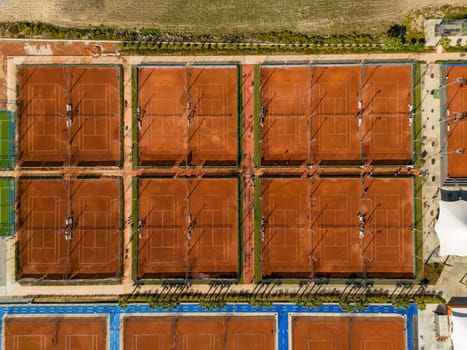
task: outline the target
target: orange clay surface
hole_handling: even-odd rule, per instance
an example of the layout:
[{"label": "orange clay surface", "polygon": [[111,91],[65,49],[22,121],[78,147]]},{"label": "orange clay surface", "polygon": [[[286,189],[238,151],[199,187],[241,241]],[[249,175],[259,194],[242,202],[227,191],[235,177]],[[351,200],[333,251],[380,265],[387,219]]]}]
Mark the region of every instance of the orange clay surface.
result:
[{"label": "orange clay surface", "polygon": [[[448,123],[450,129],[448,133],[447,143],[448,159],[448,177],[456,178],[457,177],[467,177],[467,118],[458,121],[454,120],[456,113],[467,113],[467,85],[461,85],[455,82],[457,77],[463,77],[467,78],[467,66],[455,66],[447,68],[448,78],[446,82],[447,86],[447,97],[448,109],[450,113]],[[457,149],[464,149],[464,154],[455,153]]]},{"label": "orange clay surface", "polygon": [[106,318],[100,317],[7,317],[4,319],[5,345],[5,350],[92,350],[107,350],[107,329],[108,327]]},{"label": "orange clay surface", "polygon": [[232,278],[237,277],[238,267],[238,188],[236,179],[179,179],[139,179],[139,216],[143,221],[142,236],[138,241],[138,278],[153,278],[172,277],[176,278],[223,277]]},{"label": "orange clay surface", "polygon": [[140,108],[141,127],[138,138],[140,165],[174,165],[187,163],[194,165],[204,164],[211,165],[235,165],[237,161],[237,150],[238,146],[237,133],[237,67],[204,67],[200,66],[187,68],[183,67],[151,67],[138,69],[138,104]]},{"label": "orange clay surface", "polygon": [[[358,164],[363,161],[381,164],[407,164],[411,162],[411,127],[409,123],[409,105],[411,101],[411,65],[393,66],[340,66],[271,67],[263,66],[261,70],[261,101],[264,115],[262,123],[262,165],[327,164]],[[357,125],[360,111],[362,116],[361,126]],[[361,100],[361,111],[358,107]]]},{"label": "orange clay surface", "polygon": [[271,350],[275,349],[275,318],[270,316],[227,316],[223,317],[217,316],[165,316],[163,317],[126,317],[123,322],[123,332],[124,350],[164,350],[168,349],[181,350],[217,349],[230,350]]},{"label": "orange clay surface", "polygon": [[293,350],[339,350],[343,349],[358,350],[403,350],[407,349],[406,340],[405,319],[402,317],[375,317],[353,316],[355,317],[343,316],[336,317],[328,316],[292,316],[292,344]]},{"label": "orange clay surface", "polygon": [[[120,228],[121,224],[120,212],[121,200],[120,181],[116,179],[52,180],[27,180],[23,179],[18,181],[17,189],[19,204],[18,224],[19,278],[57,279],[100,278],[117,276],[120,270],[121,238]],[[65,240],[65,222],[68,216],[73,216],[73,234],[71,240]]]},{"label": "orange clay surface", "polygon": [[[363,184],[359,178],[319,178],[314,180],[285,178],[262,179],[261,183],[262,203],[261,212],[264,224],[264,234],[262,238],[262,274],[263,278],[284,277],[311,277],[315,276],[338,277],[360,277],[364,272],[369,277],[413,277],[412,189],[412,178],[376,178],[366,177]],[[359,237],[360,222],[357,216],[359,212],[365,214],[364,235]]]},{"label": "orange clay surface", "polygon": [[[89,66],[35,66],[20,66],[18,70],[19,104],[17,113],[19,137],[19,149],[18,162],[20,166],[105,165],[118,165],[121,157],[120,124],[120,66],[101,67]],[[73,124],[67,128],[67,104],[72,104]]]}]

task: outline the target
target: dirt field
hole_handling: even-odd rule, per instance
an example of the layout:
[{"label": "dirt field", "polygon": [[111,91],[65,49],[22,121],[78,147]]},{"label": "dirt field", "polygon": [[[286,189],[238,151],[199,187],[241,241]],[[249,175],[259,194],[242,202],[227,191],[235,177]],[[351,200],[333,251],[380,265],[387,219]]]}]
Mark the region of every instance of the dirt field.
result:
[{"label": "dirt field", "polygon": [[174,316],[155,317],[126,317],[123,321],[123,334],[124,350],[154,350],[173,349],[182,350],[213,349],[236,350],[248,349],[253,350],[271,350],[276,348],[276,323],[274,317],[268,316]]},{"label": "dirt field", "polygon": [[[467,85],[457,83],[456,80],[459,77],[467,78],[467,65],[463,66],[454,66],[448,67],[447,72],[448,78],[446,82],[447,86],[447,100],[449,112],[448,121],[449,129],[447,142],[448,162],[448,177],[456,178],[457,177],[467,177],[467,115],[461,120],[456,120],[456,113],[467,113]],[[459,154],[457,150],[462,150],[464,154]]]},{"label": "dirt field", "polygon": [[139,218],[143,221],[142,234],[138,241],[138,278],[214,278],[218,277],[231,278],[237,277],[238,267],[238,190],[236,179],[180,179],[139,179],[139,195],[138,210]]},{"label": "dirt field", "polygon": [[205,67],[165,67],[138,68],[138,96],[140,112],[139,149],[139,165],[173,165],[186,164],[197,165],[201,164],[212,165],[235,165],[237,161],[237,68],[233,66]]},{"label": "dirt field", "polygon": [[305,0],[293,0],[285,2],[281,0],[271,0],[267,2],[256,0],[161,0],[156,2],[145,0],[141,1],[127,0],[83,0],[79,1],[65,0],[8,0],[0,4],[0,21],[16,21],[20,20],[37,21],[65,25],[78,25],[86,27],[90,24],[98,26],[102,23],[128,27],[153,27],[165,31],[193,32],[203,34],[209,33],[244,32],[252,33],[266,31],[289,30],[319,34],[358,33],[379,33],[386,32],[391,24],[400,20],[409,10],[432,5],[452,4],[465,5],[464,0],[445,0],[441,2],[434,0],[396,0],[391,2],[368,0],[355,1],[323,0],[316,0],[312,2]]},{"label": "dirt field", "polygon": [[[303,278],[316,276],[337,277],[359,277],[364,276],[378,278],[390,277],[394,278],[413,277],[412,190],[412,178],[376,178],[366,177],[363,182],[358,178],[320,178],[313,181],[306,179],[263,179],[261,183],[262,203],[262,214],[264,225],[264,236],[262,242],[262,274],[263,278],[286,277],[299,277]],[[360,223],[357,213],[363,214],[364,224]],[[360,227],[363,227],[363,235],[359,236]]]},{"label": "dirt field", "polygon": [[388,65],[382,66],[355,65],[351,66],[305,66],[299,67],[263,66],[261,70],[263,119],[262,124],[262,165],[325,164],[358,164],[365,162],[380,164],[407,164],[411,162],[411,126],[409,122],[409,105],[411,101],[411,65],[392,66]]},{"label": "dirt field", "polygon": [[[55,279],[66,279],[118,277],[121,261],[121,219],[120,215],[121,201],[120,181],[116,179],[88,179],[84,180],[19,180],[17,186],[18,216],[19,278]],[[71,234],[72,239],[66,240],[67,232]],[[72,217],[72,222],[67,224],[67,218]]]},{"label": "dirt field", "polygon": [[294,350],[309,350],[313,349],[322,350],[338,350],[342,349],[363,350],[371,349],[372,350],[407,350],[405,323],[405,319],[401,317],[374,317],[356,316],[352,317],[344,316],[294,316],[292,319],[292,344]]},{"label": "dirt field", "polygon": [[102,317],[7,317],[4,320],[5,350],[43,350],[47,349],[82,350],[107,350],[107,319]]},{"label": "dirt field", "polygon": [[[88,166],[101,165],[119,165],[121,154],[120,127],[121,123],[120,112],[120,68],[116,66],[101,67],[51,66],[25,66],[18,69],[19,99],[21,103],[17,110],[19,137],[19,146],[18,165],[23,166],[51,166],[74,165]],[[71,120],[71,125],[66,124]]]}]

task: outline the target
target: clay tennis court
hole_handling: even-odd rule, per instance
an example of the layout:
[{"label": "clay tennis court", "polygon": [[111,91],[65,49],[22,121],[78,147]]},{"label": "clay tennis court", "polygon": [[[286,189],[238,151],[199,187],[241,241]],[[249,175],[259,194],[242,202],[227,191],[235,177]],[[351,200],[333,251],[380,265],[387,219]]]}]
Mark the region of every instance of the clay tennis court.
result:
[{"label": "clay tennis court", "polygon": [[361,71],[360,66],[318,66],[312,68],[312,83],[313,87],[311,101],[312,110],[311,137],[311,161],[316,164],[337,163],[357,163],[361,161],[360,139],[357,115],[359,111],[358,106]]},{"label": "clay tennis court", "polygon": [[[307,278],[320,276],[335,277],[413,278],[412,188],[412,178],[380,178],[366,177],[362,178],[319,178],[313,179],[281,178],[261,179],[263,229],[262,244],[262,278],[282,278],[292,277]],[[360,236],[361,225],[358,212],[364,215],[364,234]]]},{"label": "clay tennis court", "polygon": [[107,350],[108,336],[108,323],[106,318],[102,317],[71,317],[67,316],[55,317],[14,317],[8,316],[4,319],[5,343],[5,350],[46,350],[50,349],[71,350]]},{"label": "clay tennis court", "polygon": [[409,118],[409,105],[411,101],[411,65],[370,65],[298,66],[292,67],[263,65],[261,69],[262,140],[262,165],[325,164],[357,164],[368,162],[379,164],[405,164],[411,162],[411,139],[412,129]]},{"label": "clay tennis court", "polygon": [[274,316],[187,316],[167,316],[125,317],[123,321],[123,334],[124,350],[164,350],[168,349],[183,350],[213,349],[234,350],[270,350],[277,349],[276,340],[276,322]]},{"label": "clay tennis court", "polygon": [[[19,255],[18,279],[32,278],[43,280],[55,280],[115,278],[119,277],[121,261],[121,184],[119,179],[80,179],[72,180],[52,179],[48,180],[20,179],[17,185],[18,227],[17,231]],[[67,239],[67,234],[71,234],[71,239]],[[68,218],[73,218],[67,224]]]},{"label": "clay tennis court", "polygon": [[201,164],[210,165],[237,165],[238,134],[237,129],[238,100],[237,91],[237,66],[158,66],[156,67],[138,67],[138,101],[139,111],[136,118],[140,119],[138,137],[138,156],[139,164],[151,166],[166,165],[170,166],[184,164],[197,165]]},{"label": "clay tennis court", "polygon": [[138,214],[142,222],[141,235],[138,240],[138,278],[236,278],[238,274],[238,209],[238,179],[227,178],[193,179],[188,178],[148,179],[141,178],[138,185]]},{"label": "clay tennis court", "polygon": [[83,166],[105,165],[119,166],[121,158],[121,142],[120,138],[121,126],[120,86],[121,72],[119,66],[44,66],[19,66],[18,73],[19,106],[17,112],[19,138],[18,164],[25,167],[74,165]]},{"label": "clay tennis court", "polygon": [[407,350],[406,331],[405,327],[406,321],[404,317],[380,317],[358,316],[325,316],[311,315],[309,316],[292,316],[292,334],[291,338],[293,350],[338,350],[342,349],[361,350]]},{"label": "clay tennis court", "polygon": [[311,79],[309,67],[305,66],[288,67],[270,66],[261,66],[261,93],[262,119],[261,123],[262,133],[261,144],[263,165],[286,164],[291,165],[305,163],[309,157],[308,141],[310,137],[311,89]]},{"label": "clay tennis court", "polygon": [[[447,78],[446,82],[447,88],[447,108],[449,111],[449,116],[445,116],[449,129],[447,139],[448,165],[448,177],[456,178],[457,177],[467,177],[467,118],[467,85],[458,83],[456,80],[461,77],[467,78],[467,65],[462,66],[447,66]],[[456,115],[462,115],[461,119]]]},{"label": "clay tennis court", "polygon": [[374,164],[410,164],[412,160],[412,128],[409,118],[409,105],[413,103],[411,94],[412,86],[412,65],[369,65],[364,67],[361,85],[361,93],[363,105],[363,120],[360,137],[363,145],[362,152],[366,160]]},{"label": "clay tennis court", "polygon": [[309,256],[311,249],[310,231],[307,216],[309,215],[308,180],[304,179],[261,179],[262,207],[262,219],[264,232],[261,237],[262,245],[262,277],[308,277],[310,273]]}]

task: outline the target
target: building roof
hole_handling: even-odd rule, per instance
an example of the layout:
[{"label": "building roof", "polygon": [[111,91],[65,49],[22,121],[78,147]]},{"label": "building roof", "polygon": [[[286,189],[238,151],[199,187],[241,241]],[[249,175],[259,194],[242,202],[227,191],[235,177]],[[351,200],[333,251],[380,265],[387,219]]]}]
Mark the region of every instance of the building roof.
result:
[{"label": "building roof", "polygon": [[438,220],[435,226],[435,230],[438,235],[440,243],[440,256],[450,255],[467,256],[467,201],[463,200],[451,201],[445,201],[441,200],[439,204],[440,211]]}]

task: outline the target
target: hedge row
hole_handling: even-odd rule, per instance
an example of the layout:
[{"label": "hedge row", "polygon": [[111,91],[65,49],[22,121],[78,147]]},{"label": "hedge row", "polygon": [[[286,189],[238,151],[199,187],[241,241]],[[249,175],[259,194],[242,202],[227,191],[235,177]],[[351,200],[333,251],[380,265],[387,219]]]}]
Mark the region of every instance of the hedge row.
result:
[{"label": "hedge row", "polygon": [[423,310],[427,304],[439,304],[445,302],[443,298],[436,294],[414,295],[396,295],[392,296],[388,295],[362,294],[330,294],[307,296],[270,296],[264,297],[252,295],[240,294],[233,294],[213,296],[190,294],[179,294],[175,295],[155,296],[157,295],[143,295],[121,296],[118,300],[119,306],[124,307],[131,303],[148,303],[151,308],[175,309],[179,304],[184,302],[197,303],[203,307],[209,309],[225,307],[226,303],[248,303],[253,306],[262,306],[267,307],[276,302],[290,302],[307,307],[316,308],[326,303],[338,303],[342,309],[351,312],[359,311],[367,307],[371,304],[391,304],[396,307],[401,308],[407,308],[411,303],[415,303],[418,309]]},{"label": "hedge row", "polygon": [[308,43],[278,44],[250,43],[216,43],[186,42],[182,43],[178,42],[142,42],[134,41],[121,43],[120,49],[122,53],[127,54],[141,55],[164,54],[204,53],[209,54],[263,54],[282,53],[286,52],[293,53],[303,53],[307,54],[318,53],[363,53],[370,52],[374,53],[383,52],[420,52],[424,50],[423,44],[391,45],[386,45],[385,43],[347,44],[340,44],[324,43],[318,44]]},{"label": "hedge row", "polygon": [[[179,43],[185,42],[222,43],[278,43],[295,45],[306,44],[320,45],[331,44],[379,44],[388,37],[394,36],[392,33],[377,36],[373,35],[355,33],[348,35],[338,35],[330,36],[310,35],[289,31],[261,33],[246,33],[242,34],[228,33],[220,35],[204,34],[187,34],[162,32],[156,28],[124,29],[104,26],[81,28],[62,27],[38,22],[26,22],[6,22],[0,23],[0,36],[18,38],[72,39],[101,40],[108,40],[148,42],[162,42],[167,41]],[[414,44],[423,44],[423,40],[410,43]]]}]

